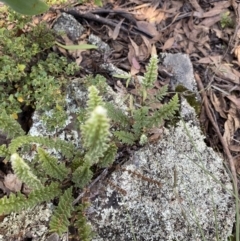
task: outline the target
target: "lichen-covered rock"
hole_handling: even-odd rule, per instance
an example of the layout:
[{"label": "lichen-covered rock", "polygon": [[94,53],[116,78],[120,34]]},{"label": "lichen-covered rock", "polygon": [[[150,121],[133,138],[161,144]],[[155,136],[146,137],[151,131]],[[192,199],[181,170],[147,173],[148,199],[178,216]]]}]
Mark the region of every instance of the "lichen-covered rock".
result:
[{"label": "lichen-covered rock", "polygon": [[20,241],[24,240],[39,241],[46,241],[46,236],[48,229],[48,223],[50,218],[52,214],[52,205],[44,205],[39,205],[34,208],[17,213],[12,213],[4,218],[4,219],[0,224],[0,241]]},{"label": "lichen-covered rock", "polygon": [[[163,137],[158,143],[149,145],[134,153],[124,167],[113,173],[108,181],[101,184],[89,210],[89,218],[97,234],[95,241],[108,241],[112,240],[125,241],[135,240],[142,241],[168,241],[176,240],[181,241],[216,240],[217,231],[221,240],[225,240],[231,235],[235,214],[234,200],[225,188],[232,190],[231,181],[223,166],[223,159],[204,143],[204,137],[198,127],[193,125],[192,121],[185,123],[180,121],[176,127],[166,131]],[[210,176],[212,175],[216,178],[217,182]]]}]

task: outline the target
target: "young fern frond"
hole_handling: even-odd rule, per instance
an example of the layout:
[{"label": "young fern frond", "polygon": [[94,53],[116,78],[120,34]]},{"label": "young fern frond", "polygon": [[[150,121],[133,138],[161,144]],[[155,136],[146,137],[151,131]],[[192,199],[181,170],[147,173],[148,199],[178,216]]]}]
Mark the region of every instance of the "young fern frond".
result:
[{"label": "young fern frond", "polygon": [[23,145],[33,143],[37,143],[45,146],[49,148],[55,149],[61,151],[62,154],[68,158],[71,158],[73,155],[75,151],[75,148],[73,144],[59,139],[54,140],[53,138],[51,139],[47,137],[33,136],[21,136],[12,140],[10,144],[9,145],[9,149],[10,153],[14,153]]},{"label": "young fern frond", "polygon": [[88,93],[87,109],[88,113],[90,113],[98,106],[103,106],[104,104],[101,96],[99,96],[99,92],[95,86],[90,86],[88,89],[89,95]]},{"label": "young fern frond", "polygon": [[68,220],[71,216],[71,211],[72,213],[73,209],[72,203],[74,199],[73,200],[72,193],[72,187],[69,187],[60,198],[59,201],[59,203],[52,217],[51,216],[50,227],[50,232],[55,232],[59,234],[61,237],[62,233],[63,233],[67,231],[70,224],[69,220]]},{"label": "young fern frond", "polygon": [[92,163],[90,164],[97,163],[99,158],[104,156],[103,155],[103,154],[107,149],[109,145],[108,143],[110,134],[109,129],[110,127],[109,120],[107,117],[107,110],[100,106],[97,106],[91,113],[91,114],[90,118],[86,121],[84,125],[81,126],[82,133],[83,145],[87,150],[87,152],[85,156],[87,160],[91,162]]},{"label": "young fern frond", "polygon": [[168,88],[168,85],[165,85],[161,87],[158,91],[156,95],[156,99],[159,99],[157,100],[162,101],[163,97],[166,96]]},{"label": "young fern frond", "polygon": [[83,164],[85,165],[80,166],[73,172],[72,176],[72,180],[75,184],[76,187],[82,188],[87,185],[90,181],[92,179],[93,175],[92,170],[91,172],[89,164],[85,163]]},{"label": "young fern frond", "polygon": [[40,181],[32,172],[29,166],[24,162],[22,158],[21,159],[17,153],[15,153],[11,155],[11,162],[14,172],[20,180],[21,180],[29,187],[33,189],[38,189],[44,186],[42,184]]},{"label": "young fern frond", "polygon": [[58,160],[54,157],[52,156],[41,148],[38,148],[39,161],[40,160],[42,164],[42,166],[43,168],[47,175],[48,175],[61,181],[62,181],[66,178],[68,174],[68,170],[63,163],[58,164]]},{"label": "young fern frond", "polygon": [[47,202],[57,197],[61,194],[61,191],[58,183],[52,182],[50,185],[43,187],[39,189],[34,190],[29,194],[28,198],[28,202],[31,206],[35,206],[36,204],[40,204],[43,202]]},{"label": "young fern frond", "polygon": [[115,131],[114,134],[119,140],[126,144],[133,145],[134,143],[137,139],[137,137],[133,134],[131,132],[121,131]]},{"label": "young fern frond", "polygon": [[8,214],[12,212],[18,212],[24,209],[31,208],[38,204],[39,204],[45,201],[49,201],[54,198],[60,194],[60,189],[58,188],[58,184],[54,183],[50,185],[36,190],[34,190],[29,194],[28,198],[22,194],[21,193],[13,194],[11,193],[9,197],[5,196],[4,197],[0,199],[0,214]]},{"label": "young fern frond", "polygon": [[150,61],[147,67],[146,66],[146,71],[143,78],[142,83],[143,86],[147,89],[152,88],[154,84],[157,79],[158,73],[158,59],[156,55],[152,55],[154,56],[151,56]]},{"label": "young fern frond", "polygon": [[106,167],[110,165],[114,162],[117,152],[117,148],[115,144],[113,143],[111,143],[108,148],[105,152],[103,157],[99,160],[98,166],[102,167]]},{"label": "young fern frond", "polygon": [[26,196],[20,193],[15,194],[11,193],[9,197],[5,196],[0,199],[0,213],[1,215],[5,214],[5,215],[10,213],[13,212],[18,212],[25,208],[26,208],[27,200]]},{"label": "young fern frond", "polygon": [[87,220],[84,213],[86,209],[89,205],[88,203],[82,203],[82,204],[78,206],[77,210],[78,210],[77,218],[75,224],[75,226],[78,230],[78,234],[81,240],[82,241],[91,241],[94,235],[92,231],[91,225],[87,223]]},{"label": "young fern frond", "polygon": [[84,160],[83,157],[82,157],[76,156],[78,157],[74,157],[74,158],[71,162],[71,170],[74,171],[80,166],[82,166],[84,164]]},{"label": "young fern frond", "polygon": [[125,115],[121,109],[119,109],[115,108],[113,104],[109,103],[105,103],[104,107],[107,109],[107,113],[108,117],[116,123],[118,123],[124,128],[128,127],[130,123],[129,124],[129,119],[127,115]]},{"label": "young fern frond", "polygon": [[22,136],[26,134],[25,133],[17,121],[7,114],[5,110],[1,110],[0,119],[0,129],[3,133],[7,134],[8,138],[14,138],[18,136]]},{"label": "young fern frond", "polygon": [[1,145],[0,148],[0,157],[8,157],[10,154],[8,148],[7,149],[6,145]]},{"label": "young fern frond", "polygon": [[163,120],[167,120],[174,116],[176,112],[179,108],[178,97],[177,93],[169,102],[165,104],[157,111],[156,110],[150,118],[149,116],[149,124],[148,128],[150,128],[153,126],[157,126],[161,124]]},{"label": "young fern frond", "polygon": [[135,134],[140,136],[142,133],[144,127],[148,126],[148,114],[149,108],[147,107],[141,107],[141,108],[134,111],[133,116],[134,122],[133,126],[133,130]]}]

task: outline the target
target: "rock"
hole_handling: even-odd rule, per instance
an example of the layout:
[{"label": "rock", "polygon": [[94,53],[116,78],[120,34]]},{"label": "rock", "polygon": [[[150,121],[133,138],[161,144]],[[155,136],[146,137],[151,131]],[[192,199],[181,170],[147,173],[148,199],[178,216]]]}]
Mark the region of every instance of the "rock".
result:
[{"label": "rock", "polygon": [[83,31],[84,31],[84,27],[71,15],[70,14],[62,13],[53,26],[53,28],[56,32],[60,33],[65,32],[72,41],[75,41],[79,40],[80,36],[81,36]]},{"label": "rock", "polygon": [[23,211],[18,213],[12,213],[5,218],[0,224],[0,241],[8,241],[25,240],[29,240],[30,237],[32,241],[46,241],[46,235],[48,231],[48,223],[50,218],[52,214],[52,210],[51,205],[47,205],[39,205],[32,209]]},{"label": "rock", "polygon": [[178,54],[163,53],[160,58],[163,58],[163,65],[172,69],[173,75],[173,76],[170,83],[172,89],[176,89],[177,86],[180,85],[184,86],[187,89],[193,92],[197,92],[197,86],[194,78],[193,71],[192,63],[187,54],[177,53]]},{"label": "rock", "polygon": [[[222,241],[231,235],[235,216],[234,198],[225,189],[232,191],[231,181],[223,166],[223,159],[204,143],[204,138],[199,128],[190,121],[186,123],[180,121],[177,126],[165,131],[163,138],[157,143],[146,146],[133,154],[122,168],[112,174],[110,178],[98,187],[99,193],[92,201],[91,212],[89,218],[97,235],[94,241],[108,241],[112,240],[125,241],[135,240],[142,241],[167,241],[177,240],[185,241],[216,240],[217,231]],[[214,222],[217,222],[217,230]],[[215,176],[214,180],[211,175]]]}]

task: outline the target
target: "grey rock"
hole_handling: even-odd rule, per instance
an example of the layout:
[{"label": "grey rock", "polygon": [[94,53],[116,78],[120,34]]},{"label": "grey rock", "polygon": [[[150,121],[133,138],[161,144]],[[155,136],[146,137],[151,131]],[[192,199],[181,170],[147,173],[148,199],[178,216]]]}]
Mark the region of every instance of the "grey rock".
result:
[{"label": "grey rock", "polygon": [[160,56],[163,58],[163,64],[164,66],[172,68],[173,74],[173,76],[170,83],[172,89],[175,89],[178,85],[182,85],[183,86],[187,89],[194,92],[198,89],[197,88],[193,73],[193,69],[191,61],[188,55],[186,54],[178,53],[176,54],[164,53]]},{"label": "grey rock", "polygon": [[[216,233],[224,240],[231,235],[235,214],[234,198],[224,189],[232,190],[231,181],[223,166],[223,159],[204,143],[204,137],[198,127],[194,126],[192,122],[185,123],[180,121],[176,127],[169,130],[165,129],[164,137],[157,143],[147,146],[134,153],[119,171],[113,173],[108,181],[101,184],[98,189],[98,194],[92,202],[91,211],[89,218],[97,234],[95,241],[108,241],[112,240],[125,241],[135,240],[142,241],[169,241],[178,240],[184,241],[217,240]],[[216,178],[217,182],[211,177],[212,174]],[[217,222],[217,230],[214,222]]]},{"label": "grey rock", "polygon": [[80,37],[81,36],[83,31],[84,31],[84,27],[71,15],[70,14],[62,13],[62,15],[58,18],[56,22],[53,26],[53,28],[56,32],[61,33],[63,32],[67,34],[69,38],[73,41],[77,41]]}]

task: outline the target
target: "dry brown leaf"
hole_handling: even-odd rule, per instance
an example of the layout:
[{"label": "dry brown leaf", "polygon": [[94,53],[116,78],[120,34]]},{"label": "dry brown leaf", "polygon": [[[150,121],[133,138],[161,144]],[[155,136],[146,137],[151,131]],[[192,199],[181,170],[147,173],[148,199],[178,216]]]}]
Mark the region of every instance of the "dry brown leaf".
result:
[{"label": "dry brown leaf", "polygon": [[155,26],[154,25],[154,24],[144,21],[137,21],[137,25],[138,29],[153,36],[157,36],[159,34]]},{"label": "dry brown leaf", "polygon": [[146,58],[148,58],[150,56],[152,47],[150,42],[148,38],[142,35],[140,36],[142,37],[144,44],[145,44],[147,49],[147,53]]},{"label": "dry brown leaf", "polygon": [[122,24],[125,19],[122,19],[116,26],[113,32],[112,39],[115,40],[116,40],[119,34],[121,27]]},{"label": "dry brown leaf", "polygon": [[201,25],[209,27],[213,26],[214,24],[220,21],[222,17],[219,15],[216,16],[204,19],[201,23]]},{"label": "dry brown leaf", "polygon": [[234,53],[237,58],[239,63],[240,63],[240,45],[236,47],[234,51]]},{"label": "dry brown leaf", "polygon": [[229,96],[225,96],[234,103],[237,109],[240,109],[240,98],[238,98],[234,95],[227,95]]},{"label": "dry brown leaf", "polygon": [[189,2],[196,11],[200,13],[203,13],[203,10],[199,4],[197,0],[189,0]]},{"label": "dry brown leaf", "polygon": [[19,179],[18,178],[15,174],[7,174],[4,179],[4,184],[10,191],[15,192],[19,192],[21,189],[22,185],[22,181]]},{"label": "dry brown leaf", "polygon": [[140,70],[140,65],[136,58],[134,56],[132,59],[132,65],[136,70]]},{"label": "dry brown leaf", "polygon": [[221,102],[223,101],[223,98],[218,98],[213,91],[210,91],[210,98],[211,102],[213,105],[215,109],[220,115],[222,118],[227,119],[227,117],[224,111],[224,109],[225,103]]},{"label": "dry brown leaf", "polygon": [[227,116],[227,120],[224,124],[224,133],[223,137],[227,144],[230,145],[235,132],[240,126],[240,120],[238,115],[238,111],[235,105],[231,102],[229,111]]},{"label": "dry brown leaf", "polygon": [[240,84],[239,78],[234,72],[232,67],[228,64],[217,64],[216,67],[212,68],[212,69],[215,73],[217,75],[222,78],[226,79],[236,84]]},{"label": "dry brown leaf", "polygon": [[129,38],[131,43],[133,48],[134,48],[136,58],[137,57],[139,56],[139,47],[131,38],[130,36]]},{"label": "dry brown leaf", "polygon": [[131,76],[133,76],[139,73],[139,69],[137,69],[133,66],[131,66],[131,68],[130,72]]},{"label": "dry brown leaf", "polygon": [[174,37],[170,38],[164,43],[164,44],[162,48],[162,51],[165,51],[167,49],[171,49],[174,43]]},{"label": "dry brown leaf", "polygon": [[131,66],[132,64],[132,58],[135,57],[135,52],[133,46],[129,44],[128,47],[129,51],[128,52],[128,60],[130,64]]}]

